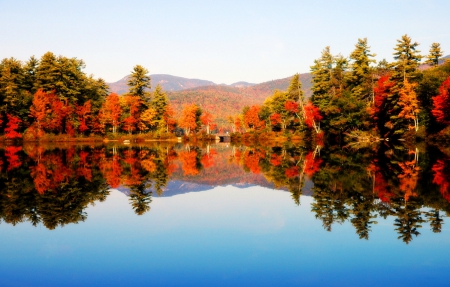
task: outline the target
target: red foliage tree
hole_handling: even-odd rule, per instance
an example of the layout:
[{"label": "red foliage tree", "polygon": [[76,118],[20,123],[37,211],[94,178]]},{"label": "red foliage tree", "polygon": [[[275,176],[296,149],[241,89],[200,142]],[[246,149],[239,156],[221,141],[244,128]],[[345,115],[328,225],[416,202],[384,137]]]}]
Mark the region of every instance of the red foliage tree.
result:
[{"label": "red foliage tree", "polygon": [[320,165],[322,164],[323,160],[315,157],[313,152],[309,152],[306,156],[305,158],[304,165],[304,173],[310,178],[312,178],[313,175],[320,170]]},{"label": "red foliage tree", "polygon": [[207,135],[208,134],[210,134],[210,128],[213,123],[213,116],[209,112],[205,112],[201,115],[200,119],[202,123],[206,128]]},{"label": "red foliage tree", "polygon": [[445,199],[449,202],[450,202],[450,180],[448,175],[449,167],[448,161],[445,161],[440,159],[433,165],[432,169],[434,173],[433,182],[434,183],[439,186],[439,188],[440,192]]},{"label": "red foliage tree", "polygon": [[448,77],[442,84],[439,89],[439,94],[433,98],[433,108],[431,112],[436,119],[436,121],[443,124],[448,125],[450,124],[450,97],[449,93],[450,89],[450,77]]},{"label": "red foliage tree", "polygon": [[312,104],[313,103],[309,101],[304,107],[305,111],[304,116],[305,120],[305,124],[310,128],[314,128],[317,133],[319,133],[320,129],[318,122],[320,122],[321,119],[322,121],[322,117],[320,114],[319,108],[318,108]]},{"label": "red foliage tree", "polygon": [[17,132],[17,130],[19,127],[19,125],[22,121],[17,117],[15,117],[9,114],[7,114],[7,117],[8,121],[7,126],[5,129],[5,137],[9,139],[13,139],[20,138],[23,136],[21,134]]},{"label": "red foliage tree", "polygon": [[282,162],[282,159],[281,155],[273,154],[272,153],[270,161],[271,165],[275,166],[279,166]]},{"label": "red foliage tree", "polygon": [[18,146],[9,146],[5,148],[5,156],[7,159],[8,164],[7,171],[20,167],[22,164],[17,153],[22,150],[22,147]]},{"label": "red foliage tree", "polygon": [[79,124],[78,129],[80,133],[84,133],[89,130],[88,123],[90,119],[91,115],[91,102],[92,101],[88,100],[81,106],[76,106],[76,112],[78,119]]},{"label": "red foliage tree", "polygon": [[289,100],[285,102],[285,108],[288,112],[296,114],[299,112],[299,104],[297,102],[289,101]]},{"label": "red foliage tree", "polygon": [[292,178],[298,176],[299,174],[299,170],[298,166],[292,166],[290,167],[285,170],[285,174],[288,178]]},{"label": "red foliage tree", "polygon": [[103,117],[105,121],[111,124],[113,133],[117,132],[117,127],[119,126],[120,122],[119,120],[122,112],[122,109],[120,105],[120,100],[118,95],[114,93],[111,93],[106,99],[102,107],[102,111]]},{"label": "red foliage tree", "polygon": [[270,121],[272,126],[279,126],[281,123],[282,122],[281,115],[277,113],[273,113],[275,114],[270,115]]}]

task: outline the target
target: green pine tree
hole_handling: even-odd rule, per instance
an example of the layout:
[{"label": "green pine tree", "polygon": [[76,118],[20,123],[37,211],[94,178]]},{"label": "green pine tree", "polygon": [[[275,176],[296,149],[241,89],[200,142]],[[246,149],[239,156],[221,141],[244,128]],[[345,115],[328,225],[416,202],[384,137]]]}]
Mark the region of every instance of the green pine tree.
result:
[{"label": "green pine tree", "polygon": [[436,66],[439,64],[439,60],[443,55],[443,51],[442,51],[439,43],[433,43],[430,48],[429,53],[429,54],[426,58],[428,59],[424,62],[432,66]]},{"label": "green pine tree", "polygon": [[133,69],[128,81],[127,84],[129,87],[129,93],[133,95],[139,96],[143,101],[144,103],[148,103],[149,101],[150,94],[147,90],[151,89],[151,79],[148,75],[148,70],[142,66],[136,65]]},{"label": "green pine tree", "polygon": [[355,49],[350,55],[351,65],[351,69],[349,79],[349,84],[352,92],[354,96],[361,99],[368,100],[373,97],[373,70],[370,66],[371,64],[376,62],[373,58],[376,54],[370,54],[370,48],[367,43],[367,38],[362,39],[358,39],[358,43],[355,45]]}]

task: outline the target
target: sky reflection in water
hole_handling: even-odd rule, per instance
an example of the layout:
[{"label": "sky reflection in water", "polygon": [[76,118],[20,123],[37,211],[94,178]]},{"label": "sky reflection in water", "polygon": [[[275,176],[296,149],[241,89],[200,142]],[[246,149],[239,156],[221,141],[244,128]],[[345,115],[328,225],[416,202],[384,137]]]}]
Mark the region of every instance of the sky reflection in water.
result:
[{"label": "sky reflection in water", "polygon": [[106,201],[88,209],[89,219],[79,224],[73,224],[51,231],[41,226],[34,228],[28,222],[14,226],[4,224],[0,226],[2,234],[0,280],[1,286],[134,286],[281,286],[304,285],[315,286],[338,285],[365,286],[407,286],[432,285],[445,286],[450,276],[446,275],[449,265],[448,253],[450,248],[449,232],[444,226],[441,234],[433,234],[427,229],[409,245],[404,244],[393,229],[393,220],[389,218],[374,226],[369,241],[359,239],[350,223],[335,225],[332,232],[326,232],[310,211],[312,198],[302,195],[301,206],[294,205],[289,193],[260,187],[252,187],[243,189],[227,186],[206,191],[153,199],[151,211],[141,216],[136,216],[130,207],[126,195],[118,191],[112,191]]}]

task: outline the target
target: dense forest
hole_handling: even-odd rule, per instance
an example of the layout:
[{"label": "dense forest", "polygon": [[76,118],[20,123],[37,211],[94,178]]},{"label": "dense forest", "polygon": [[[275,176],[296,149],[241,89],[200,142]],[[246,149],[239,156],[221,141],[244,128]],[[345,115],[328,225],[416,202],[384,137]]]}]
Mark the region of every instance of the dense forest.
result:
[{"label": "dense forest", "polygon": [[[277,81],[268,82],[264,85],[241,87],[197,88],[168,94],[158,85],[152,88],[147,69],[139,65],[135,66],[127,80],[128,92],[121,95],[109,92],[109,88],[105,81],[83,73],[85,65],[82,60],[46,53],[39,59],[32,57],[25,63],[14,58],[3,59],[0,64],[0,132],[5,140],[22,139],[26,141],[71,138],[97,138],[136,134],[151,137],[170,137],[176,134],[189,136],[201,132],[206,133],[226,131],[234,133],[256,132],[260,133],[275,132],[286,135],[296,134],[303,138],[313,137],[364,142],[379,140],[411,140],[427,138],[438,140],[446,140],[450,137],[449,118],[450,61],[442,61],[443,51],[438,43],[433,43],[427,56],[422,56],[418,48],[419,44],[406,35],[398,39],[393,54],[394,62],[381,61],[376,62],[366,39],[359,39],[352,53],[347,57],[332,54],[327,46],[311,67],[312,82],[301,83],[308,77],[297,75],[293,76],[287,89],[271,91],[267,98],[258,100],[255,95],[262,95],[278,85]],[[305,95],[303,86],[308,86],[312,96]]]},{"label": "dense forest", "polygon": [[450,62],[441,60],[443,53],[438,43],[433,43],[426,58],[425,65],[420,65],[423,57],[417,49],[419,44],[405,35],[397,41],[394,51],[394,62],[388,63],[385,59],[377,63],[366,39],[359,39],[352,53],[347,57],[332,54],[330,47],[326,47],[311,67],[312,79],[312,97],[307,101],[301,92],[301,83],[295,75],[287,91],[276,91],[261,104],[245,108],[236,122],[236,130],[276,130],[294,133],[300,131],[312,131],[317,134],[324,133],[328,138],[341,139],[345,136],[349,140],[370,142],[375,140],[416,139],[431,137],[435,139],[448,139],[450,133],[448,115],[450,102],[448,96],[450,77]]}]

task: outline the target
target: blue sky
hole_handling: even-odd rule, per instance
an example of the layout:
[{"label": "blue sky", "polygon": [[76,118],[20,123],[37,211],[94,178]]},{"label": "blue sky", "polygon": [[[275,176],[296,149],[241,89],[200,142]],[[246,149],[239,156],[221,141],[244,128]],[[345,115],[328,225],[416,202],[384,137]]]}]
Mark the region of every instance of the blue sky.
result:
[{"label": "blue sky", "polygon": [[450,53],[450,31],[447,18],[450,7],[450,1],[425,0],[331,1],[233,1],[141,1],[137,0],[121,1],[54,1],[0,0],[0,58],[13,57],[25,61],[32,55],[39,57],[49,50],[59,55],[84,59],[86,66],[85,71],[109,82],[116,81],[129,73],[134,65],[141,64],[153,74],[169,74],[177,76],[210,80],[216,83],[231,83],[241,81],[257,83],[287,77],[297,72],[306,73],[325,46],[330,46],[333,53],[348,56],[358,39],[367,37],[372,51],[377,54],[377,61],[385,58],[390,62],[397,39],[406,34],[419,43],[423,55],[427,53],[432,42],[439,42],[446,55]]}]

